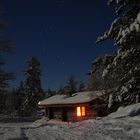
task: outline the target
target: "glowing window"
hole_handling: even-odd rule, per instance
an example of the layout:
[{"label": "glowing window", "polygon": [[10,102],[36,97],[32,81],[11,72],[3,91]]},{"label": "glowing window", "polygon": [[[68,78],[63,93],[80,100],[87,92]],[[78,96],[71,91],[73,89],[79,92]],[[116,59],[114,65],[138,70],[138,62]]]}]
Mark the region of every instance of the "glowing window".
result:
[{"label": "glowing window", "polygon": [[82,110],[82,116],[85,116],[85,107],[83,105]]},{"label": "glowing window", "polygon": [[81,116],[81,107],[77,107],[77,116]]},{"label": "glowing window", "polygon": [[77,109],[77,116],[85,116],[86,115],[85,110],[85,106],[81,106],[83,107],[77,107],[76,111]]}]

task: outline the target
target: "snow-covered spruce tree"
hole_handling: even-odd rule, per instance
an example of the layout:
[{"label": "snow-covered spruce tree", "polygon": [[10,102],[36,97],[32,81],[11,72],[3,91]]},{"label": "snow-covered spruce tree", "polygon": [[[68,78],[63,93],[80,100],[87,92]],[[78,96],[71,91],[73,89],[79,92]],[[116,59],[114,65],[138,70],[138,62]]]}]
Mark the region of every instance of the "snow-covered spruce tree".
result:
[{"label": "snow-covered spruce tree", "polygon": [[2,112],[4,108],[5,104],[5,97],[4,99],[6,92],[7,94],[7,89],[8,85],[7,81],[10,80],[12,80],[14,77],[15,76],[11,73],[7,73],[4,69],[4,59],[3,61],[2,56],[3,52],[7,52],[10,53],[12,49],[13,46],[12,41],[8,40],[4,40],[4,37],[2,36],[4,28],[5,28],[5,23],[1,21],[0,22],[0,112]]},{"label": "snow-covered spruce tree", "polygon": [[107,39],[113,39],[118,50],[116,55],[112,63],[109,64],[104,71],[102,76],[103,76],[105,80],[106,78],[112,75],[116,82],[116,88],[114,88],[110,95],[108,107],[110,108],[114,105],[118,104],[118,106],[123,105],[125,105],[135,103],[140,101],[140,0],[109,0],[107,4],[114,4],[116,8],[116,10],[117,18],[112,22],[110,29],[105,32],[103,36],[97,38],[97,42],[103,41]]},{"label": "snow-covered spruce tree", "polygon": [[88,90],[106,90],[104,89],[112,88],[113,85],[114,87],[115,82],[111,82],[113,81],[109,80],[113,78],[107,77],[107,78],[105,81],[104,78],[103,79],[102,74],[104,70],[107,66],[109,64],[113,61],[114,57],[114,55],[104,55],[106,56],[95,58],[97,59],[93,60],[91,67],[88,73],[88,81],[89,79],[88,86]]},{"label": "snow-covered spruce tree", "polygon": [[43,96],[45,96],[41,86],[41,82],[40,78],[41,74],[40,65],[39,61],[34,57],[30,57],[26,62],[27,63],[27,67],[25,71],[24,69],[24,74],[26,77],[26,79],[24,83],[24,91],[25,97],[23,103],[23,112],[24,116],[29,116],[35,113],[36,113],[36,111],[38,107],[38,105],[37,107],[39,101],[45,97]]}]

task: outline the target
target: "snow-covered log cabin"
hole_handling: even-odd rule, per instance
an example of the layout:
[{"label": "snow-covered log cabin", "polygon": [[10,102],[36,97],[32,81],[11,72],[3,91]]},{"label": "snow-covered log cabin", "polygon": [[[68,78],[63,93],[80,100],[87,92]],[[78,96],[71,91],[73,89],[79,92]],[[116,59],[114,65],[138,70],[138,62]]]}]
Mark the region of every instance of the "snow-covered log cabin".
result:
[{"label": "snow-covered log cabin", "polygon": [[65,95],[55,95],[48,98],[44,100],[39,102],[39,107],[44,108],[45,110],[45,115],[50,119],[60,119],[63,121],[69,121],[74,122],[83,120],[88,119],[92,119],[97,117],[98,116],[102,116],[103,112],[102,111],[103,104],[104,104],[102,99],[103,91],[94,91],[89,92],[81,92],[73,94],[69,97]]}]

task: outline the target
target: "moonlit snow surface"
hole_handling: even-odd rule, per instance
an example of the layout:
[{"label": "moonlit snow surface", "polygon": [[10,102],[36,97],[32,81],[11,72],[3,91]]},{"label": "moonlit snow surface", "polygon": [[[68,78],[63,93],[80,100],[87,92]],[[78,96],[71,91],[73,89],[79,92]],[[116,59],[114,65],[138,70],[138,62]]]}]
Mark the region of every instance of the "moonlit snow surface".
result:
[{"label": "moonlit snow surface", "polygon": [[43,118],[31,124],[21,124],[23,123],[17,125],[15,124],[0,124],[0,139],[3,140],[15,139],[28,140],[80,140],[140,140],[140,111],[139,113],[140,108],[140,104],[134,104],[136,105],[126,106],[128,107],[118,109],[118,111],[109,115],[109,116],[102,118],[98,118],[95,120],[88,120],[80,122],[74,123],[66,123],[54,120],[48,121],[48,119]]}]

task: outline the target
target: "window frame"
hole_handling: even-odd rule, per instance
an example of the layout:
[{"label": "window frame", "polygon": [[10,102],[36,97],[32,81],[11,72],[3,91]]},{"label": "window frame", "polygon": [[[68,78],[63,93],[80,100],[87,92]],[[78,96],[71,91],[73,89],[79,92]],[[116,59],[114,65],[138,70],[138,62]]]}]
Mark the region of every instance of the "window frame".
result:
[{"label": "window frame", "polygon": [[85,117],[86,115],[86,107],[84,106],[77,106],[76,109],[76,116],[79,117]]}]

